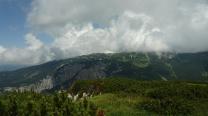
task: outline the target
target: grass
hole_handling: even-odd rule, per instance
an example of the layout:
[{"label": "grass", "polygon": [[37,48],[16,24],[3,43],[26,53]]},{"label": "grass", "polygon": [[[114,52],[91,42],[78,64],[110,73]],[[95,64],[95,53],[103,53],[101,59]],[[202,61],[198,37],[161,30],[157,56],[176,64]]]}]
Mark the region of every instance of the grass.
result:
[{"label": "grass", "polygon": [[[94,95],[98,95],[90,99],[94,104],[108,116],[132,116],[167,115],[183,115],[204,116],[208,115],[207,107],[208,105],[208,84],[203,82],[197,82],[175,81],[139,81],[126,79],[116,78],[108,78],[110,79],[94,80],[88,80],[78,81],[74,84],[70,90],[73,93],[83,93],[81,92],[93,93]],[[99,93],[104,93],[100,96]]]},{"label": "grass", "polygon": [[141,96],[136,96],[132,95],[128,96],[120,94],[115,94],[108,93],[100,95],[94,97],[89,100],[98,106],[98,107],[106,113],[106,116],[139,116],[152,115],[154,114],[150,113],[138,108],[137,105],[141,102],[142,102],[144,98],[140,97]]},{"label": "grass", "polygon": [[[159,115],[152,112],[143,110],[139,106],[143,101],[148,100],[149,100],[149,98],[141,96],[135,95],[125,95],[124,94],[106,93],[104,94],[95,96],[89,99],[89,100],[97,106],[99,110],[103,110],[104,111],[106,116],[155,116]],[[207,102],[206,100],[204,101],[197,101],[194,104],[198,106],[197,111],[193,114],[191,115],[202,116],[207,116],[208,114],[207,110],[206,112],[207,106]],[[205,104],[200,104],[203,103]]]}]

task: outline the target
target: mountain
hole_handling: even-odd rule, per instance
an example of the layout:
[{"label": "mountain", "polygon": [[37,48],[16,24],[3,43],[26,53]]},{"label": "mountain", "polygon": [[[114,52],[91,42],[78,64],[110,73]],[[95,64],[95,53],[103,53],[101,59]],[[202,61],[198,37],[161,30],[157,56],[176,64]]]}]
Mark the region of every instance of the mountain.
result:
[{"label": "mountain", "polygon": [[7,71],[12,71],[25,67],[24,65],[0,65],[0,72]]},{"label": "mountain", "polygon": [[171,80],[179,80],[202,81],[208,81],[208,52],[201,53],[185,53],[181,54],[169,53],[126,53],[104,54],[94,54],[76,57],[63,60],[55,61],[50,62],[36,66],[21,69],[14,71],[0,72],[0,89],[8,91],[12,89],[17,89],[23,90],[28,89],[32,89],[36,91],[41,91],[69,87],[74,81],[78,80],[82,80],[97,79],[111,77],[126,77],[131,79],[144,80],[162,80],[166,81]]}]

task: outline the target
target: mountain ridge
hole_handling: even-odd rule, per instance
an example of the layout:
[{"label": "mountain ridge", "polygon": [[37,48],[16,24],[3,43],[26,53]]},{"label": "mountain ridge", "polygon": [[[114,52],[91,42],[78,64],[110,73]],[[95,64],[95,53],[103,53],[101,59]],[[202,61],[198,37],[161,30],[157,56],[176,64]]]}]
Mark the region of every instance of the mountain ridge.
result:
[{"label": "mountain ridge", "polygon": [[33,89],[39,91],[43,91],[48,89],[65,88],[70,86],[74,81],[79,80],[97,79],[101,78],[114,77],[126,77],[131,79],[144,80],[165,80],[163,81],[172,80],[179,80],[202,81],[208,81],[208,52],[194,53],[182,53],[178,54],[172,53],[142,53],[132,52],[130,53],[117,53],[105,54],[101,53],[81,56],[76,57],[57,61],[53,61],[39,65],[25,68],[14,71],[0,72],[0,87],[4,90],[17,89],[21,88],[21,90],[29,89]]}]

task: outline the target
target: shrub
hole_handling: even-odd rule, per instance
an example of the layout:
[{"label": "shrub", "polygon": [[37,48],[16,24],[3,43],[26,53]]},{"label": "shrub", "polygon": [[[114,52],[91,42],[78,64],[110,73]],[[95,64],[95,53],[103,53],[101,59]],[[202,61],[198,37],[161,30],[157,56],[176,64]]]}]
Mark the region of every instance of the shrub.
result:
[{"label": "shrub", "polygon": [[192,113],[195,109],[190,103],[183,99],[177,98],[168,98],[164,99],[160,99],[162,100],[156,99],[152,99],[144,101],[140,104],[139,103],[139,107],[140,107],[145,110],[152,112],[154,112],[160,114],[171,115],[169,114],[174,115],[185,115],[192,114]]},{"label": "shrub", "polygon": [[[55,116],[76,116],[80,115],[87,116],[92,116],[96,115],[97,107],[92,103],[85,99],[86,100],[73,101],[67,97],[67,93],[58,93],[50,95],[47,95],[30,92],[18,93],[19,92],[14,92],[12,93],[8,93],[0,97],[0,109],[0,116]],[[3,102],[1,102],[1,101],[5,101]]]}]

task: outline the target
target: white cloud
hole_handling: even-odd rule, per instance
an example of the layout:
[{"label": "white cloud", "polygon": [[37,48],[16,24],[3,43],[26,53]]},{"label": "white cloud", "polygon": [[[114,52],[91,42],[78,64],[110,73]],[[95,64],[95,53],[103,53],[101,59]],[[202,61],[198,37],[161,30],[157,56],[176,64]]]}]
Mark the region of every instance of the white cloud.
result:
[{"label": "white cloud", "polygon": [[41,63],[46,62],[52,60],[53,55],[52,55],[47,47],[43,45],[43,43],[34,36],[34,35],[30,33],[25,36],[26,44],[29,45],[25,48],[7,48],[9,49],[3,48],[3,50],[0,46],[0,64],[17,64],[32,65]]},{"label": "white cloud", "polygon": [[[29,25],[33,31],[43,32],[48,34],[53,37],[53,41],[50,45],[46,45],[39,40],[32,34],[26,35],[26,43],[28,47],[22,49],[16,48],[0,48],[0,61],[20,63],[29,63],[33,64],[40,63],[55,59],[66,58],[86,54],[95,53],[133,51],[166,51],[189,52],[208,51],[208,33],[206,32],[208,29],[208,4],[207,0],[130,0],[52,0],[33,0],[31,11],[29,12],[27,20]],[[16,52],[23,53],[18,58],[14,56]],[[11,60],[5,61],[6,58]]]},{"label": "white cloud", "polygon": [[3,46],[0,46],[0,54],[4,53],[6,50]]},{"label": "white cloud", "polygon": [[[131,50],[130,47],[136,48],[131,44],[129,44],[129,46],[125,46],[120,47],[122,44],[129,40],[128,38],[133,38],[140,42],[148,37],[137,32],[142,29],[139,27],[140,21],[134,19],[134,15],[142,15],[146,16],[154,22],[150,26],[157,27],[160,31],[161,37],[153,37],[152,43],[164,43],[160,46],[164,47],[153,46],[149,44],[149,49],[155,51],[160,50],[163,48],[169,48],[172,50],[180,52],[193,52],[204,51],[208,50],[208,38],[207,40],[208,34],[206,31],[208,27],[208,4],[207,0],[182,0],[156,0],[130,0],[126,1],[120,0],[84,0],[86,1],[79,0],[73,1],[75,0],[34,0],[32,9],[28,16],[28,21],[33,29],[41,30],[50,34],[60,43],[64,39],[58,40],[56,39],[61,38],[68,35],[65,34],[71,32],[71,27],[78,28],[85,28],[87,24],[91,24],[94,31],[100,30],[109,32],[109,30],[113,28],[112,21],[122,21],[117,18],[126,18],[121,16],[124,16],[127,11],[134,12],[129,14],[128,19],[122,19],[127,23],[134,25],[129,28],[120,26],[115,29],[124,32],[117,35],[117,39],[116,44],[121,43],[119,46],[120,50],[124,49]],[[100,42],[104,41],[101,35],[95,35]],[[132,32],[132,29],[138,29],[135,35],[129,33]],[[71,42],[76,41],[71,38],[68,44],[72,44]],[[92,39],[88,37],[88,41],[93,41],[93,36]],[[106,46],[113,45],[109,43],[105,43]],[[84,43],[80,43],[76,42],[77,46]],[[147,27],[145,31],[151,31]],[[67,44],[65,39],[63,44]],[[82,29],[75,31],[83,31]],[[126,40],[122,40],[125,36]],[[128,25],[122,24],[126,27]],[[99,47],[94,49],[100,49]],[[145,51],[148,48],[144,48]],[[140,34],[140,37],[137,35]],[[127,33],[126,35],[123,33]],[[139,44],[137,41],[137,45]]]},{"label": "white cloud", "polygon": [[27,33],[29,34],[26,34],[25,38],[27,46],[28,44],[28,49],[33,50],[37,50],[43,47],[43,43],[35,37],[32,33]]},{"label": "white cloud", "polygon": [[95,53],[103,53],[111,51],[111,52],[142,51],[168,51],[169,49],[167,45],[163,42],[163,36],[159,28],[154,26],[154,22],[150,17],[143,14],[136,14],[132,12],[126,12],[121,16],[119,16],[116,20],[112,20],[110,25],[106,28],[102,29],[103,28],[95,28],[90,24],[85,25],[82,27],[77,27],[73,25],[67,26],[66,25],[67,30],[62,36],[54,40],[53,47],[57,49],[58,49],[59,55],[61,51],[64,57],[68,57],[86,54]]}]

